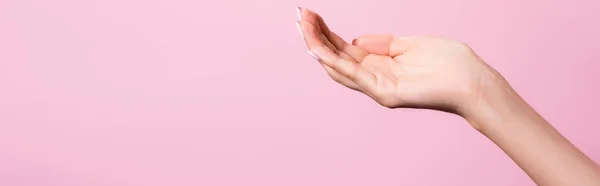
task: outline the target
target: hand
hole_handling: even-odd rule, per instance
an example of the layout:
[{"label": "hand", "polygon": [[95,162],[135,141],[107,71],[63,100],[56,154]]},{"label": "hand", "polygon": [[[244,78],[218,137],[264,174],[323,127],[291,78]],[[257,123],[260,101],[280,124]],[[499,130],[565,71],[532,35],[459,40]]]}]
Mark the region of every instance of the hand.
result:
[{"label": "hand", "polygon": [[343,85],[366,94],[382,105],[390,108],[405,107],[434,109],[456,113],[464,117],[470,124],[500,147],[539,185],[600,185],[600,168],[594,162],[575,147],[524,101],[497,72],[486,64],[464,43],[436,37],[399,37],[387,35],[368,35],[359,37],[350,44],[329,30],[320,16],[310,10],[298,8],[299,21],[298,25],[309,49],[309,53],[320,62],[331,78]]},{"label": "hand", "polygon": [[460,42],[436,37],[400,37],[388,35],[367,35],[359,37],[350,44],[329,30],[322,18],[317,14],[305,8],[298,8],[299,21],[298,25],[309,49],[309,53],[319,61],[332,79],[347,87],[361,92],[369,96],[385,107],[394,108],[400,107],[433,109],[462,114],[467,110],[476,106],[483,88],[495,81],[502,80],[497,73],[475,54],[468,45]]}]

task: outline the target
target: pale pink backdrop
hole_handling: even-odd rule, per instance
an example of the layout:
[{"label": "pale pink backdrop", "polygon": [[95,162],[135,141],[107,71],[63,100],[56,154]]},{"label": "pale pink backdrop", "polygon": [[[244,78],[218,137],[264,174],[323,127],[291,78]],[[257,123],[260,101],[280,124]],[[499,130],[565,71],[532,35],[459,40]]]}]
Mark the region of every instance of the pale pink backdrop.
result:
[{"label": "pale pink backdrop", "polygon": [[596,0],[493,0],[388,0],[364,1],[200,0],[0,0],[0,185],[9,186],[370,186],[513,185],[535,185],[506,155],[459,117],[439,112],[418,110],[384,109],[365,96],[348,90],[330,80],[317,62],[310,58],[296,29],[295,6],[308,7],[321,13],[336,32],[348,39],[367,33],[393,33],[401,35],[438,35],[456,38],[470,43],[479,54],[506,76],[516,90],[575,144],[595,160],[600,161],[600,82],[600,25],[600,2]]}]

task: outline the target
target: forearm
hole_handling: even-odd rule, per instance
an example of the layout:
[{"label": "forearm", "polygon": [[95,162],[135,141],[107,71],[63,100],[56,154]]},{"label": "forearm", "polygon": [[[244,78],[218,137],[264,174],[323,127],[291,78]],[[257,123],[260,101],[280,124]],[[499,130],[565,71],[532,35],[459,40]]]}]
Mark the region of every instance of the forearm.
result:
[{"label": "forearm", "polygon": [[502,81],[499,85],[494,85],[486,88],[493,89],[485,91],[480,97],[477,108],[465,118],[483,134],[495,143],[533,179],[538,185],[547,186],[600,186],[600,169],[594,162],[581,152],[565,138],[523,100],[517,93],[512,90],[508,84]]}]

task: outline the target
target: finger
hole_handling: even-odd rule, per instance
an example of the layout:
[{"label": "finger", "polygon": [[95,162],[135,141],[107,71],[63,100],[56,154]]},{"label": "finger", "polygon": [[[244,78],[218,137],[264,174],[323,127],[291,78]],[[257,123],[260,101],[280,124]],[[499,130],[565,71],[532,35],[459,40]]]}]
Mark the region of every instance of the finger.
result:
[{"label": "finger", "polygon": [[323,47],[328,44],[323,42],[321,37],[317,36],[317,32],[315,28],[309,23],[304,21],[299,21],[301,22],[297,22],[297,25],[301,32],[302,33],[306,33],[303,36],[308,47],[309,48],[309,54],[319,60],[321,64],[330,77],[335,81],[351,89],[358,90],[358,86],[353,81],[326,65],[314,54],[310,50],[311,49],[317,47]]},{"label": "finger", "polygon": [[412,37],[399,37],[388,35],[373,34],[371,35],[364,35],[357,38],[353,40],[353,44],[369,53],[381,55],[386,55],[391,57],[395,57],[404,53],[408,47],[412,42]]},{"label": "finger", "polygon": [[303,8],[298,7],[298,16],[300,20],[301,21],[305,21],[309,23],[314,27],[317,32],[323,43],[335,52],[338,53],[338,51],[342,51],[324,34],[322,26],[318,22],[314,12],[310,11],[309,9]]},{"label": "finger", "polygon": [[350,61],[339,56],[334,53],[329,49],[321,46],[322,47],[316,47],[311,49],[311,52],[315,54],[323,63],[337,72],[356,83],[362,90],[373,91],[376,87],[376,79],[375,75],[361,67],[360,64]]},{"label": "finger", "polygon": [[[324,44],[325,45],[337,53],[338,53],[338,51],[336,47],[321,33],[320,29],[313,24],[311,24],[315,29],[320,39]],[[298,7],[297,10],[298,22],[297,20],[298,27],[301,33],[303,33],[303,31],[300,24],[303,20],[302,16],[303,18],[302,8]],[[310,22],[309,23],[310,25]]]},{"label": "finger", "polygon": [[351,57],[358,62],[362,61],[368,53],[361,49],[348,43],[342,38],[335,33],[330,30],[323,19],[320,15],[306,8],[299,8],[299,18],[300,18],[314,25],[317,30],[324,35],[327,39],[337,50],[347,54]]},{"label": "finger", "polygon": [[[330,67],[327,66],[330,69],[337,73],[340,77],[340,79],[343,79],[343,81],[351,82],[355,88],[351,88],[359,91],[361,90],[359,86],[350,79],[347,77],[334,70]],[[356,63],[356,61],[354,61],[354,59],[347,54],[342,52],[342,53],[337,54],[342,58],[348,60],[348,61]],[[326,66],[326,64],[323,62],[321,62],[322,64]]]},{"label": "finger", "polygon": [[340,50],[344,48],[348,43],[344,41],[341,37],[337,36],[335,33],[331,32],[327,25],[325,23],[321,16],[307,8],[300,8],[302,17],[303,19],[304,20],[314,25],[318,30],[320,32],[329,39],[336,48]]},{"label": "finger", "polygon": [[337,51],[335,47],[333,47],[331,43],[321,34],[316,29],[313,25],[305,21],[301,21],[298,23],[300,28],[305,35],[304,36],[309,49],[320,46],[324,46],[327,47],[333,52],[337,55],[339,55],[344,58],[350,61],[355,62],[356,62],[352,57],[345,53]]},{"label": "finger", "polygon": [[302,33],[309,51],[313,48],[322,46],[327,47],[328,47],[326,42],[323,40],[326,38],[322,38],[320,34],[313,25],[305,21],[298,21],[297,24]]},{"label": "finger", "polygon": [[[302,36],[306,44],[308,45],[308,41],[306,35],[305,37],[305,32],[310,34],[311,33],[318,35],[319,43],[320,44],[322,44],[328,47],[337,53],[339,53],[338,52],[334,45],[328,41],[326,37],[320,33],[319,33],[317,29],[308,27],[306,32],[303,28],[305,27],[302,26],[302,21],[299,21],[295,24],[297,24],[298,29]],[[309,24],[310,25],[314,27],[313,25]]]},{"label": "finger", "polygon": [[355,90],[360,91],[360,89],[358,85],[351,80],[333,69],[322,62],[320,62],[320,63],[331,79],[332,79],[338,83],[343,85],[351,89]]},{"label": "finger", "polygon": [[333,51],[337,54],[342,53],[341,51],[336,48],[334,44],[330,42],[328,38],[321,33],[316,33],[320,36],[319,37],[324,44]]}]

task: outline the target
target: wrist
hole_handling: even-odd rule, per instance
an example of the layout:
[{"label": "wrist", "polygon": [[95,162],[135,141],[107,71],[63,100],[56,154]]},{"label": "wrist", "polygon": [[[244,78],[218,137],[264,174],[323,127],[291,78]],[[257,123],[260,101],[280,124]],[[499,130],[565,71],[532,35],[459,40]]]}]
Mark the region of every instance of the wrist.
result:
[{"label": "wrist", "polygon": [[476,91],[473,91],[473,95],[469,101],[466,107],[461,115],[470,123],[473,128],[485,134],[487,132],[500,125],[518,117],[519,113],[524,113],[529,107],[527,103],[521,98],[501,75],[490,67],[487,73],[481,76],[480,84]]}]

